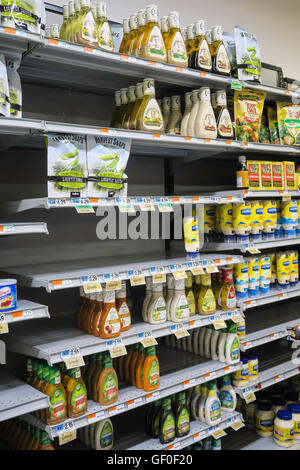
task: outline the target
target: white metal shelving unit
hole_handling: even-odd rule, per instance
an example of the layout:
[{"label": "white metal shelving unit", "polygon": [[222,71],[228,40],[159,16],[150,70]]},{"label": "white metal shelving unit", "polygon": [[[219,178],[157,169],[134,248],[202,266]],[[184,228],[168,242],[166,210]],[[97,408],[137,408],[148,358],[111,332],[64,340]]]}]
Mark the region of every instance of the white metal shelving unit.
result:
[{"label": "white metal shelving unit", "polygon": [[49,234],[47,227],[47,224],[41,222],[29,223],[8,223],[10,224],[0,222],[0,236],[14,235],[31,234]]},{"label": "white metal shelving unit", "polygon": [[212,252],[225,251],[230,251],[237,250],[243,253],[247,253],[248,250],[254,247],[260,250],[267,249],[273,249],[275,248],[296,245],[300,244],[300,237],[286,237],[278,239],[271,240],[267,240],[255,241],[247,243],[242,243],[206,242],[204,245],[204,251]]},{"label": "white metal shelving unit", "polygon": [[0,422],[9,419],[49,407],[49,397],[28,385],[5,370],[0,369]]},{"label": "white metal shelving unit", "polygon": [[5,322],[13,324],[17,322],[22,322],[28,320],[38,319],[45,318],[50,318],[48,307],[31,301],[25,300],[18,300],[17,305],[17,309],[11,311],[7,313],[4,313],[5,318]]},{"label": "white metal shelving unit", "polygon": [[275,288],[270,290],[268,294],[264,295],[260,295],[247,300],[238,300],[237,305],[244,311],[255,307],[269,304],[297,297],[300,295],[300,286],[298,285],[294,287],[290,287],[286,289]]}]

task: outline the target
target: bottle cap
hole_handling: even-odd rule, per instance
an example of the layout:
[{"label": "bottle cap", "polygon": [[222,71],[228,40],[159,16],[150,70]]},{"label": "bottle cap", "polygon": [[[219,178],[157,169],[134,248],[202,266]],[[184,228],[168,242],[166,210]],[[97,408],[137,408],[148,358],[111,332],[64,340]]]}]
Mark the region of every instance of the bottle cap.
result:
[{"label": "bottle cap", "polygon": [[277,412],[277,416],[279,419],[288,421],[292,419],[292,415],[291,411],[287,410],[280,410]]}]

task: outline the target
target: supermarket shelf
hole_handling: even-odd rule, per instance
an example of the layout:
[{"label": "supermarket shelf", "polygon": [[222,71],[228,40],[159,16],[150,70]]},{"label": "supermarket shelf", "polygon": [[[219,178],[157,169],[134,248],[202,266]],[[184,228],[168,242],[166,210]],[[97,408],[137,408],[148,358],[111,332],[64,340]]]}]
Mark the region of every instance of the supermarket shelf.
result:
[{"label": "supermarket shelf", "polygon": [[[119,390],[119,397],[117,403],[112,406],[102,406],[92,401],[88,401],[88,410],[86,415],[73,420],[74,426],[78,429],[94,422],[99,421],[106,417],[110,417],[119,414],[124,413],[134,408],[140,407],[157,399],[162,398],[194,386],[225,375],[241,368],[241,364],[229,365],[216,361],[209,361],[193,354],[160,345],[157,350],[161,373],[160,384],[159,390],[149,393],[131,386]],[[42,429],[46,430],[52,439],[57,436],[56,427],[47,425],[32,415],[27,415],[23,418]]]},{"label": "supermarket shelf", "polygon": [[90,275],[94,276],[93,280],[97,279],[101,282],[106,282],[118,278],[123,280],[130,279],[131,276],[138,272],[139,275],[150,276],[156,272],[156,268],[163,268],[163,272],[170,273],[180,270],[186,271],[194,267],[206,267],[210,265],[222,266],[221,265],[241,263],[242,256],[232,255],[229,257],[226,255],[218,254],[218,258],[214,255],[201,255],[197,261],[189,261],[188,257],[172,258],[166,258],[165,253],[150,253],[137,256],[127,255],[117,257],[115,256],[97,259],[79,260],[68,262],[53,263],[9,268],[5,271],[16,277],[20,283],[28,287],[44,287],[49,291],[82,286],[84,282],[88,281]]},{"label": "supermarket shelf", "polygon": [[[8,350],[40,359],[46,360],[50,366],[61,361],[61,352],[76,346],[80,349],[82,356],[87,356],[91,354],[107,351],[111,346],[111,342],[80,331],[74,325],[74,314],[64,315],[61,319],[51,319],[51,322],[34,322],[27,325],[21,325],[15,328],[12,335],[6,335],[5,340]],[[119,337],[125,346],[138,343],[142,340],[146,333],[151,333],[154,338],[159,338],[173,334],[179,326],[184,329],[191,330],[207,325],[212,324],[216,321],[227,320],[239,314],[239,310],[228,312],[217,311],[215,315],[209,316],[204,316],[196,315],[192,317],[186,322],[179,324],[168,322],[157,325],[152,325],[143,322],[137,323],[132,325],[129,331],[122,333]]]},{"label": "supermarket shelf", "polygon": [[272,437],[263,438],[258,436],[257,435],[257,439],[253,442],[240,449],[241,450],[262,450],[275,451],[280,450],[300,450],[300,442],[298,441],[294,441],[294,443],[291,447],[287,448],[283,447],[280,446],[275,443]]},{"label": "supermarket shelf", "polygon": [[13,224],[0,223],[0,236],[12,235],[31,234],[49,234],[46,223],[36,222],[38,223],[11,223]]},{"label": "supermarket shelf", "polygon": [[44,42],[39,35],[21,30],[0,26],[0,36],[1,52],[8,53],[16,52],[21,54],[27,51],[32,47],[38,45],[42,45]]},{"label": "supermarket shelf", "polygon": [[223,412],[221,422],[216,426],[210,426],[205,423],[198,421],[192,421],[190,424],[190,432],[187,436],[180,438],[175,439],[172,443],[168,445],[161,445],[158,439],[150,439],[128,448],[127,450],[135,451],[148,450],[174,450],[183,449],[188,446],[200,441],[210,436],[215,432],[219,430],[225,430],[233,424],[238,421],[243,421],[243,418],[241,414],[237,412],[229,413]]},{"label": "supermarket shelf", "polygon": [[32,412],[49,407],[49,398],[45,395],[25,383],[8,372],[1,369],[0,372],[0,421],[2,421],[23,415],[23,414]]},{"label": "supermarket shelf", "polygon": [[7,313],[3,312],[5,316],[5,321],[12,324],[23,321],[30,320],[45,318],[50,318],[48,307],[43,305],[39,304],[26,300],[17,300],[18,307],[14,310]]},{"label": "supermarket shelf", "polygon": [[[244,199],[251,198],[258,198],[256,199],[266,198],[270,199],[284,197],[282,196],[300,197],[300,190],[266,190],[262,191],[256,190],[244,190],[234,189],[232,190],[222,191],[218,191],[213,194],[217,197],[240,197]],[[259,144],[254,144],[257,145]],[[299,151],[300,153],[300,148]]]},{"label": "supermarket shelf", "polygon": [[300,244],[300,237],[287,237],[278,239],[271,240],[267,240],[255,241],[247,243],[239,243],[209,242],[205,243],[202,251],[211,251],[215,252],[222,251],[230,251],[237,250],[243,252],[241,253],[246,253],[250,248],[254,247],[260,250],[264,249],[273,248],[284,246],[284,247],[294,245]]},{"label": "supermarket shelf", "polygon": [[222,440],[222,450],[273,450],[300,450],[300,441],[295,441],[292,447],[288,449],[283,447],[278,446],[274,441],[272,437],[265,438],[261,437],[255,433],[255,431],[245,426],[237,432],[231,432],[226,435]]},{"label": "supermarket shelf", "polygon": [[266,295],[262,295],[255,297],[251,298],[251,300],[242,300],[244,301],[238,300],[237,305],[244,311],[250,308],[256,307],[258,306],[270,304],[276,302],[285,300],[297,297],[300,295],[300,283],[295,287],[290,287],[286,289],[275,288],[270,290],[270,292]]}]

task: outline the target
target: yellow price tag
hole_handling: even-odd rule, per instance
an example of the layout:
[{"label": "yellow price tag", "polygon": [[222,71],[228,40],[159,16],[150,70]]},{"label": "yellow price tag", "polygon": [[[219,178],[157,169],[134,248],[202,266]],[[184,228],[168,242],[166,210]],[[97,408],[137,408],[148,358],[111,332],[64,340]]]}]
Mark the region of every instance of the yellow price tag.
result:
[{"label": "yellow price tag", "polygon": [[191,335],[189,333],[186,329],[181,329],[174,332],[174,333],[177,339],[180,339]]},{"label": "yellow price tag", "polygon": [[250,247],[246,250],[251,254],[260,254],[261,252],[258,248],[252,247]]},{"label": "yellow price tag", "polygon": [[221,321],[217,321],[213,322],[214,329],[217,330],[224,328],[226,328],[226,324],[224,320],[219,320]]},{"label": "yellow price tag", "polygon": [[212,436],[216,439],[218,439],[224,436],[226,436],[226,432],[223,430],[218,430],[214,432],[213,431]]},{"label": "yellow price tag", "polygon": [[130,277],[130,282],[131,286],[135,286],[144,285],[145,283],[145,276],[141,275],[139,276],[134,276]]},{"label": "yellow price tag", "polygon": [[291,201],[291,195],[283,195],[282,197],[282,201],[287,201],[285,202]]},{"label": "yellow price tag", "polygon": [[175,279],[175,280],[186,279],[187,277],[187,275],[185,271],[181,270],[179,271],[175,271],[174,270],[173,275]]},{"label": "yellow price tag", "polygon": [[102,291],[102,287],[100,282],[98,281],[94,282],[89,282],[83,283],[83,288],[85,293],[88,294],[96,292],[100,292]]},{"label": "yellow price tag", "polygon": [[204,272],[203,268],[199,267],[200,268],[191,268],[190,270],[194,276],[201,275],[205,274],[205,270]]},{"label": "yellow price tag", "polygon": [[142,212],[143,211],[155,211],[155,208],[153,204],[151,203],[142,203],[140,204],[139,205],[139,206]]},{"label": "yellow price tag", "polygon": [[158,344],[156,340],[153,336],[149,336],[144,338],[141,340],[142,345],[146,348],[147,347],[154,346]]},{"label": "yellow price tag", "polygon": [[115,346],[109,349],[110,355],[112,359],[126,355],[127,355],[127,351],[125,346],[123,345],[119,346]]},{"label": "yellow price tag", "polygon": [[65,363],[68,370],[69,369],[77,367],[81,367],[85,365],[85,363],[82,356],[80,355],[72,357],[70,357],[65,359]]},{"label": "yellow price tag", "polygon": [[252,402],[256,401],[256,397],[254,392],[250,392],[245,394],[244,393],[244,397],[246,404],[248,404]]},{"label": "yellow price tag", "polygon": [[219,270],[217,266],[213,265],[209,265],[205,267],[207,272],[208,273],[210,274],[219,272]]},{"label": "yellow price tag", "polygon": [[5,319],[5,316],[4,315],[0,315],[0,334],[4,334],[9,332],[8,328],[8,324]]},{"label": "yellow price tag", "polygon": [[95,211],[92,205],[79,205],[75,206],[77,213],[95,213]]},{"label": "yellow price tag", "polygon": [[152,280],[153,284],[159,283],[163,283],[166,282],[166,274],[164,273],[157,273],[152,275]]},{"label": "yellow price tag", "polygon": [[119,211],[122,213],[136,213],[134,206],[131,204],[119,204],[118,207],[119,207]]},{"label": "yellow price tag", "polygon": [[244,318],[240,315],[236,315],[232,317],[233,322],[236,323],[240,323],[244,321]]},{"label": "yellow price tag", "polygon": [[231,424],[231,428],[235,430],[236,431],[237,431],[241,428],[245,426],[243,422],[241,421],[237,421]]},{"label": "yellow price tag", "polygon": [[76,439],[77,437],[77,431],[75,427],[69,430],[65,431],[64,431],[58,434],[59,440],[59,445],[63,445],[67,443]]},{"label": "yellow price tag", "polygon": [[119,279],[120,280],[107,281],[106,284],[106,289],[107,291],[116,290],[120,290],[122,286],[121,284],[121,280]]}]

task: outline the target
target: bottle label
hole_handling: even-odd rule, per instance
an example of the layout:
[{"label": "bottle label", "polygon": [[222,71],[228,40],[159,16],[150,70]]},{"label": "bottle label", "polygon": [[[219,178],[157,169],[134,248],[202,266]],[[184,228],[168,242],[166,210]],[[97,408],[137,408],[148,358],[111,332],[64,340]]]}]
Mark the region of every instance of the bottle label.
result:
[{"label": "bottle label", "polygon": [[257,377],[258,375],[258,363],[253,363],[249,362],[249,377]]},{"label": "bottle label", "polygon": [[163,297],[159,297],[156,302],[152,313],[152,317],[153,321],[165,321],[166,319],[166,306],[165,301]]},{"label": "bottle label", "polygon": [[188,318],[190,313],[189,309],[189,305],[187,299],[185,295],[181,295],[179,299],[177,304],[176,309],[175,315],[177,319],[182,320]]},{"label": "bottle label", "polygon": [[143,116],[143,124],[145,129],[148,130],[158,131],[163,129],[163,119],[160,108],[155,98],[151,98],[148,102],[145,110]]},{"label": "bottle label", "polygon": [[211,422],[213,422],[219,420],[221,416],[221,409],[220,402],[217,398],[215,401],[213,401],[210,407],[209,416]]},{"label": "bottle label", "polygon": [[179,414],[177,423],[178,433],[179,436],[184,435],[188,433],[190,428],[190,421],[189,414],[186,408],[183,408],[180,412]]},{"label": "bottle label", "polygon": [[287,428],[282,428],[276,425],[275,424],[274,433],[274,437],[275,441],[283,442],[284,443],[288,443],[293,442],[294,438],[294,432],[293,428],[285,429]]},{"label": "bottle label", "polygon": [[121,324],[122,329],[123,329],[130,326],[131,322],[130,312],[128,306],[126,302],[123,302],[120,308],[119,309],[119,316]]},{"label": "bottle label", "polygon": [[67,408],[66,397],[62,390],[60,389],[56,389],[50,399],[49,416],[51,424],[52,423],[54,423],[63,418],[67,418]]},{"label": "bottle label", "polygon": [[235,290],[233,285],[231,285],[228,291],[227,300],[226,302],[226,306],[228,309],[232,309],[236,307],[236,299]]},{"label": "bottle label", "polygon": [[147,46],[147,51],[145,55],[148,58],[152,58],[156,60],[159,59],[165,61],[166,61],[166,51],[163,39],[161,33],[160,29],[158,26],[154,26],[150,34]]},{"label": "bottle label", "polygon": [[220,395],[221,407],[231,411],[235,410],[234,409],[234,403],[233,396],[229,391],[225,390],[221,390]]},{"label": "bottle label", "polygon": [[113,39],[111,31],[108,23],[104,22],[101,27],[98,34],[98,44],[100,48],[105,50],[112,51],[113,51],[114,47]]},{"label": "bottle label", "polygon": [[155,359],[154,359],[151,364],[149,369],[148,376],[148,380],[151,387],[157,386],[159,383],[159,365],[157,360]]},{"label": "bottle label", "polygon": [[257,417],[256,418],[256,429],[257,429],[264,432],[268,432],[273,433],[274,423],[273,419],[265,419]]},{"label": "bottle label", "polygon": [[100,437],[100,448],[103,449],[104,449],[111,446],[113,443],[113,429],[111,424],[110,421],[107,421],[104,425],[101,432]]},{"label": "bottle label", "polygon": [[189,306],[189,312],[190,316],[194,315],[196,312],[196,307],[194,293],[191,291],[190,290],[187,296],[187,298],[186,296]]},{"label": "bottle label", "polygon": [[248,186],[248,171],[239,171],[235,174],[237,174],[237,188],[247,188]]},{"label": "bottle label", "polygon": [[177,31],[174,36],[170,50],[168,52],[168,62],[175,62],[179,64],[185,64],[187,60],[187,55],[185,46],[181,33]]},{"label": "bottle label", "polygon": [[201,310],[205,313],[209,313],[215,310],[216,306],[215,298],[212,290],[210,289],[208,289],[205,294],[203,298],[201,306]]},{"label": "bottle label", "polygon": [[225,109],[222,110],[219,120],[218,125],[218,131],[220,136],[224,137],[228,137],[228,138],[233,136],[233,128],[231,119],[228,111],[226,107]]},{"label": "bottle label", "polygon": [[97,41],[97,30],[92,12],[90,10],[85,17],[83,22],[81,34],[82,39],[92,45],[96,45]]},{"label": "bottle label", "polygon": [[230,357],[231,361],[238,361],[240,357],[240,353],[239,342],[238,338],[234,338],[234,339],[231,345],[230,352]]},{"label": "bottle label", "polygon": [[209,71],[211,71],[212,67],[212,61],[210,52],[208,44],[206,40],[207,39],[203,39],[199,47],[199,49],[197,61],[198,66],[203,69]]},{"label": "bottle label", "polygon": [[223,43],[221,43],[218,48],[216,56],[216,70],[223,73],[229,74],[231,70],[230,62],[228,58],[227,52]]},{"label": "bottle label", "polygon": [[72,394],[71,401],[71,414],[74,415],[78,414],[85,411],[87,408],[87,398],[86,391],[82,383],[78,382],[80,383],[77,383]]},{"label": "bottle label", "polygon": [[106,334],[111,335],[118,333],[120,330],[120,320],[116,308],[112,307],[109,311],[109,312],[107,316],[104,328]]},{"label": "bottle label", "polygon": [[162,430],[163,436],[163,440],[165,441],[169,441],[175,438],[175,423],[174,418],[172,414],[168,414],[165,419],[163,425]]},{"label": "bottle label", "polygon": [[107,403],[113,402],[117,400],[118,388],[118,387],[115,375],[113,373],[109,373],[106,378],[104,382],[102,392],[103,396],[103,400],[106,404]]},{"label": "bottle label", "polygon": [[215,132],[216,130],[216,125],[215,127],[216,121],[215,122],[215,117],[210,111],[205,115],[204,122],[204,128],[206,131]]}]

